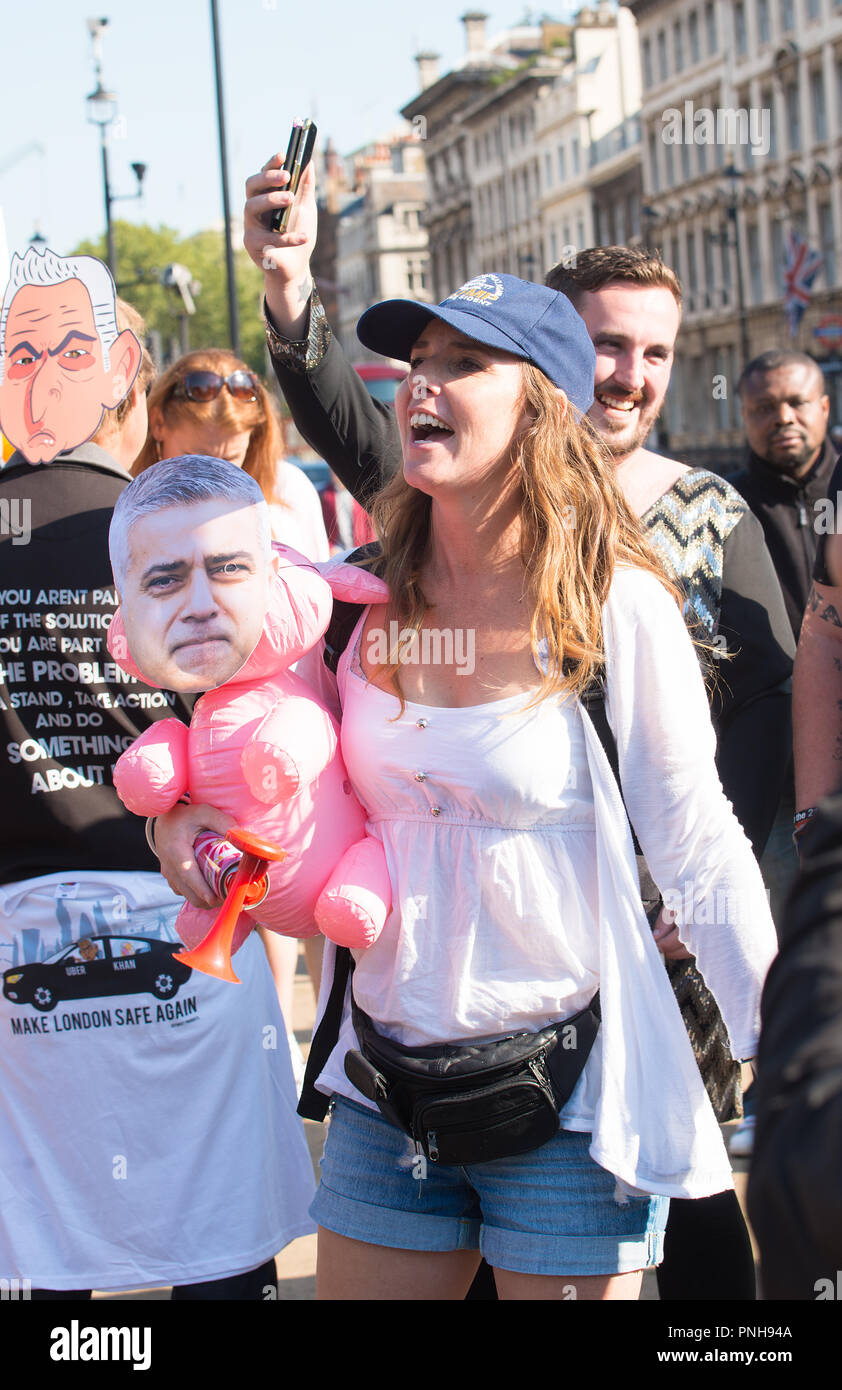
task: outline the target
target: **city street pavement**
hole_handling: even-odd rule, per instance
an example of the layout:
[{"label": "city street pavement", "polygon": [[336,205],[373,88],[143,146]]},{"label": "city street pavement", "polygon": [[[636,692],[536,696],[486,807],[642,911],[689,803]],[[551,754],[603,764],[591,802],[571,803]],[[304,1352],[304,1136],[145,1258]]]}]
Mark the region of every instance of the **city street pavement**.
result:
[{"label": "city street pavement", "polygon": [[[286,1301],[308,1301],[315,1299],[316,1235],[296,1239],[275,1257],[278,1274],[278,1299]],[[293,1028],[302,1052],[306,1056],[311,1038],[315,1011],[314,997],[301,950],[294,990]],[[319,1123],[304,1121],[306,1134],[315,1173],[318,1178],[318,1163],[324,1143],[325,1127]],[[95,1294],[94,1298],[106,1298],[118,1300],[169,1299],[169,1289],[160,1288],[119,1294]],[[748,1160],[733,1160],[733,1168],[737,1193],[744,1208]],[[640,1301],[658,1301],[656,1275],[650,1271],[644,1277]],[[723,1133],[727,1135],[734,1126],[723,1126]]]}]

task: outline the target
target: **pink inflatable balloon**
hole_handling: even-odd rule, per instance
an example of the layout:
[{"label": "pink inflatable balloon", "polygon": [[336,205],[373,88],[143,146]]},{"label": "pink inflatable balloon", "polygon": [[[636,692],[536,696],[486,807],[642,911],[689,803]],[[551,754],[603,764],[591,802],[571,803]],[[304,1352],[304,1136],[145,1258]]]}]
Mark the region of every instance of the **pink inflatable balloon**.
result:
[{"label": "pink inflatable balloon", "polygon": [[[241,912],[232,945],[235,952],[258,922],[283,936],[308,937],[320,931],[340,945],[362,948],[376,940],[391,907],[391,891],[382,844],[365,832],[366,814],[351,789],[339,746],[338,725],[310,687],[288,668],[321,638],[329,622],[334,592],[347,601],[381,604],[389,594],[381,580],[354,566],[326,563],[327,582],[311,563],[287,547],[274,547],[281,561],[260,639],[250,657],[229,681],[200,695],[189,728],[177,719],[165,719],[150,727],[117,761],[113,780],[127,809],[144,817],[169,811],[186,793],[194,804],[210,804],[230,815],[232,824],[270,839],[287,852],[285,860],[270,867],[270,892],[255,913]],[[198,945],[213,924],[217,912],[185,905],[176,921],[179,935],[188,947]],[[131,659],[119,608],[109,630],[108,649],[124,670],[146,680]]]}]

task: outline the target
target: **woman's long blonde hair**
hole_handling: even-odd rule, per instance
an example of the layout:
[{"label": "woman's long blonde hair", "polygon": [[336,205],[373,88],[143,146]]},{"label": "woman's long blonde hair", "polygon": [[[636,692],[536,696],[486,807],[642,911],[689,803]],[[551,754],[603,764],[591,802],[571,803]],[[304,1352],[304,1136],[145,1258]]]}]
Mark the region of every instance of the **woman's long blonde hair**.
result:
[{"label": "woman's long blonde hair", "polygon": [[[268,503],[280,503],[277,488],[277,465],[283,451],[281,432],[271,398],[258,380],[256,389],[257,399],[252,402],[237,401],[225,387],[211,402],[199,403],[185,397],[172,397],[173,389],[191,372],[205,370],[227,377],[237,370],[251,370],[230,352],[220,349],[202,349],[187,354],[176,361],[156,380],[148,394],[148,412],[160,409],[166,423],[172,426],[193,424],[201,429],[211,426],[226,428],[233,434],[249,431],[251,438],[242,468],[257,481]],[[158,461],[157,445],[150,424],[146,441],[131,470],[132,476],[137,476]]]},{"label": "woman's long blonde hair", "polygon": [[[548,660],[541,684],[531,704],[552,694],[581,695],[600,672],[604,661],[602,612],[616,564],[630,564],[654,574],[681,607],[681,593],[665,571],[643,527],[626,502],[616,482],[613,463],[586,417],[576,420],[547,377],[530,363],[523,363],[523,406],[534,419],[513,450],[520,475],[521,556],[531,605],[531,647],[542,670],[538,643],[546,639]],[[431,498],[408,484],[399,471],[375,498],[371,512],[383,555],[376,568],[391,590],[389,613],[404,627],[419,630],[428,606],[419,579],[430,537]],[[384,668],[400,690],[399,660]]]}]

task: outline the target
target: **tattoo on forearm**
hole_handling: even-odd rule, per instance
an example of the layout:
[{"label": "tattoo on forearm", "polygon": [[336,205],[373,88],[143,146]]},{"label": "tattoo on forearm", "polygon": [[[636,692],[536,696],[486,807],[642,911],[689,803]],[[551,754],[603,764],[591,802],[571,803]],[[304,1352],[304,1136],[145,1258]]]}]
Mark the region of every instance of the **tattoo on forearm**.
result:
[{"label": "tattoo on forearm", "polygon": [[298,284],[298,301],[303,309],[310,297],[312,285],[309,275]]},{"label": "tattoo on forearm", "polygon": [[808,595],[805,611],[817,615],[819,619],[839,628],[842,628],[842,620],[836,607],[832,604],[827,604],[822,611],[819,611],[825,601],[812,584]]}]

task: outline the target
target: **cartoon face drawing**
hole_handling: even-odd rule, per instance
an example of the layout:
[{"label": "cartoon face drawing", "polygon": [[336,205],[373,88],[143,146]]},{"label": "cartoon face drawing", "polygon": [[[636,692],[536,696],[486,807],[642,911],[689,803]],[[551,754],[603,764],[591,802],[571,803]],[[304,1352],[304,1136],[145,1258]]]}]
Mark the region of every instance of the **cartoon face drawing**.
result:
[{"label": "cartoon face drawing", "polygon": [[107,268],[93,257],[63,258],[31,248],[24,257],[14,256],[0,316],[0,425],[6,437],[30,464],[50,463],[62,453],[68,453],[93,436],[101,424],[105,410],[114,408],[130,391],[141,362],[142,348],[131,330],[117,331],[114,285]]}]

